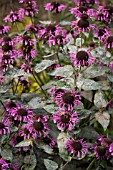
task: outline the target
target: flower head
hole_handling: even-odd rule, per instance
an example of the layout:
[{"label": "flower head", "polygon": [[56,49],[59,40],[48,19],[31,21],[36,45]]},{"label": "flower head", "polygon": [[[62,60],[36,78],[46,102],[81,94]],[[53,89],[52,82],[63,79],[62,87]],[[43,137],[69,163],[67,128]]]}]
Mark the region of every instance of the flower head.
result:
[{"label": "flower head", "polygon": [[7,120],[2,120],[0,123],[0,135],[7,134],[8,133],[9,135],[10,131],[9,124],[7,124]]},{"label": "flower head", "polygon": [[65,90],[61,89],[63,90],[59,90],[59,93],[58,90],[53,98],[55,102],[56,101],[58,105],[59,106],[63,108],[63,109],[67,108],[69,110],[73,110],[74,108],[74,106],[78,106],[80,102],[80,95],[78,94],[73,90]]},{"label": "flower head", "polygon": [[71,131],[75,126],[78,122],[79,121],[77,113],[73,113],[69,111],[63,110],[58,110],[56,114],[53,115],[53,117],[54,123],[58,123],[57,124],[58,129],[62,131],[67,130]]},{"label": "flower head", "polygon": [[38,8],[37,4],[35,0],[19,0],[19,2],[24,4],[24,14],[27,16],[31,16],[32,17],[36,14],[38,13]]},{"label": "flower head", "polygon": [[78,158],[84,157],[88,152],[88,146],[84,140],[85,139],[78,139],[74,138],[70,139],[68,142],[67,140],[66,147],[68,151],[69,152],[71,153],[69,154],[76,154]]},{"label": "flower head", "polygon": [[67,7],[65,5],[61,4],[58,2],[54,2],[50,3],[47,3],[45,6],[45,10],[51,11],[57,13],[58,13],[65,9]]},{"label": "flower head", "polygon": [[30,139],[28,138],[32,137],[36,139],[39,138],[46,137],[50,129],[48,128],[48,124],[46,122],[48,121],[49,117],[47,116],[38,115],[34,117],[31,122],[28,122],[28,124],[22,126],[22,127],[20,131],[21,136],[24,136],[24,139]]},{"label": "flower head", "polygon": [[7,15],[4,19],[5,22],[9,22],[8,21],[13,23],[18,21],[22,21],[24,17],[24,13],[23,13],[22,9],[17,10],[19,11],[11,11],[9,15]]},{"label": "flower head", "polygon": [[9,165],[5,160],[1,158],[0,161],[0,166],[1,170],[8,170],[9,169]]},{"label": "flower head", "polygon": [[96,59],[92,56],[91,55],[89,50],[84,51],[86,50],[81,50],[79,51],[75,54],[76,53],[71,53],[70,56],[71,62],[74,63],[74,66],[89,66],[93,64],[94,64]]},{"label": "flower head", "polygon": [[0,25],[0,35],[7,34],[10,29],[10,26]]},{"label": "flower head", "polygon": [[49,136],[46,136],[42,138],[42,141],[46,144],[50,146],[51,148],[55,148],[54,147],[56,143],[55,139],[54,139]]},{"label": "flower head", "polygon": [[15,121],[16,120],[22,122],[29,122],[27,121],[31,122],[33,117],[33,113],[30,109],[26,108],[28,109],[24,108],[24,106],[19,103],[17,106],[9,110],[9,117],[13,117]]},{"label": "flower head", "polygon": [[112,145],[112,141],[110,137],[107,136],[109,135],[105,136],[100,135],[98,138],[97,142],[94,143],[91,148],[92,148],[93,151],[97,159],[106,160],[104,159],[109,159],[111,156],[110,150],[111,151],[110,145],[111,147]]}]

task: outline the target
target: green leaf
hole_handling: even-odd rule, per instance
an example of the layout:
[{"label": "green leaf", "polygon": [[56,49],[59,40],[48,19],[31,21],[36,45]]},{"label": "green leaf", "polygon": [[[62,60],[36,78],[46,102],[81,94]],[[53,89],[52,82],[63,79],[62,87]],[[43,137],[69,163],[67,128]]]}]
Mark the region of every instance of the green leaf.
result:
[{"label": "green leaf", "polygon": [[12,161],[13,157],[12,150],[10,149],[3,149],[5,150],[1,151],[1,155],[3,159],[9,160]]},{"label": "green leaf", "polygon": [[64,159],[65,161],[69,161],[71,158],[68,154],[67,150],[66,149],[66,143],[70,138],[71,137],[67,134],[63,132],[59,133],[59,134],[57,138],[57,141],[59,152],[60,157]]},{"label": "green leaf", "polygon": [[41,143],[38,142],[37,147],[44,150],[44,152],[48,153],[49,154],[53,154],[53,149],[48,145]]},{"label": "green leaf", "polygon": [[28,156],[28,155],[24,157],[24,163],[28,165],[30,164],[31,165],[27,167],[26,170],[34,170],[36,166],[37,162],[36,157],[37,156],[33,155]]},{"label": "green leaf", "polygon": [[96,90],[100,89],[100,85],[96,82],[94,80],[86,79],[82,78],[84,77],[78,77],[78,79],[76,83],[77,87],[80,89],[82,89],[86,91],[92,90]]},{"label": "green leaf", "polygon": [[58,168],[58,164],[57,163],[53,161],[48,159],[44,159],[44,164],[47,170],[56,170]]},{"label": "green leaf", "polygon": [[110,116],[108,112],[106,111],[102,112],[101,114],[101,112],[97,112],[95,115],[96,120],[101,124],[104,130],[104,132],[107,128],[110,122]]},{"label": "green leaf", "polygon": [[108,79],[112,82],[113,82],[113,74],[107,74]]},{"label": "green leaf", "polygon": [[108,102],[105,100],[104,93],[101,91],[97,91],[94,98],[94,103],[96,107],[100,109],[107,106]]},{"label": "green leaf", "polygon": [[105,72],[109,71],[109,68],[105,66],[99,67],[101,66],[93,66],[95,65],[88,67],[83,73],[84,77],[87,78],[93,78],[104,75],[105,73]]},{"label": "green leaf", "polygon": [[72,76],[73,72],[73,67],[70,65],[65,65],[67,66],[60,67],[55,69],[53,72],[49,73],[48,74],[52,76],[57,76],[68,77]]},{"label": "green leaf", "polygon": [[53,104],[49,104],[43,107],[43,108],[49,113],[55,114],[58,109],[58,107]]},{"label": "green leaf", "polygon": [[24,140],[16,145],[14,146],[17,147],[24,147],[28,146],[32,144],[32,139],[27,139],[25,140]]},{"label": "green leaf", "polygon": [[79,134],[77,135],[81,138],[92,139],[97,139],[99,134],[95,131],[95,129],[90,126],[89,128],[89,126],[87,127],[82,128]]},{"label": "green leaf", "polygon": [[42,71],[46,69],[50,66],[56,63],[54,62],[56,61],[48,60],[43,60],[42,62],[38,63],[35,67],[35,69],[36,73],[40,73]]},{"label": "green leaf", "polygon": [[45,102],[43,101],[42,100],[40,97],[36,97],[32,99],[31,99],[28,104],[28,105],[31,109],[35,109],[44,107],[45,106]]},{"label": "green leaf", "polygon": [[13,87],[10,85],[3,85],[5,86],[0,86],[0,93],[5,93],[10,89]]}]

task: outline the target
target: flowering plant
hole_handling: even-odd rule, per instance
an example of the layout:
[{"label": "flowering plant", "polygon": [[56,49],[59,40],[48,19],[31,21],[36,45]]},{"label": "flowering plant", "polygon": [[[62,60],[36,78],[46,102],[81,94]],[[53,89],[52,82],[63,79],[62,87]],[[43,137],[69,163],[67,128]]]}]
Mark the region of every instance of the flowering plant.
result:
[{"label": "flowering plant", "polygon": [[[3,23],[0,27],[0,170],[21,170],[19,169],[31,170],[39,169],[44,170],[55,170],[59,169],[63,170],[72,168],[72,170],[79,169],[93,170],[102,169],[112,169],[113,165],[113,101],[113,35],[112,31],[113,13],[113,6],[110,1],[108,5],[104,6],[97,0],[75,0],[71,3],[67,4],[56,0],[48,3],[44,5],[45,12],[48,16],[49,21],[40,21],[39,16],[40,10],[35,0],[19,0],[21,7],[16,11],[12,11],[3,19]],[[26,17],[31,22],[27,25],[24,25]],[[12,33],[14,26],[17,31]],[[24,29],[19,26],[23,24]]]}]

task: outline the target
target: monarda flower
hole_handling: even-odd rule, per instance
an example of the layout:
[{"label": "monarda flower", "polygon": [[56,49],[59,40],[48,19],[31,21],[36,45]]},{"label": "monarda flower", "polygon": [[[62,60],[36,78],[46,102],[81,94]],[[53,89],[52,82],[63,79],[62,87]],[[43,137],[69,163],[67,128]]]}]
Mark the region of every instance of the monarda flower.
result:
[{"label": "monarda flower", "polygon": [[110,23],[111,21],[111,17],[108,11],[105,7],[101,6],[99,6],[97,12],[96,10],[95,16],[98,21],[103,21],[107,23]]},{"label": "monarda flower", "polygon": [[109,36],[106,38],[104,47],[109,49],[113,48],[113,36],[111,36],[113,35]]},{"label": "monarda flower", "polygon": [[5,71],[9,69],[7,68],[11,65],[9,64],[13,65],[15,61],[16,57],[17,59],[18,54],[16,50],[15,51],[14,40],[12,40],[9,36],[5,36],[1,39],[0,40],[1,45],[0,50],[0,56],[2,56],[0,59],[0,64],[1,70]]},{"label": "monarda flower", "polygon": [[47,136],[42,138],[42,142],[43,142],[48,145],[52,148],[55,148],[53,147],[57,144],[56,143],[55,139],[51,138],[50,136]]},{"label": "monarda flower", "polygon": [[6,110],[8,111],[16,107],[17,107],[16,103],[12,101],[8,101],[5,105]]},{"label": "monarda flower", "polygon": [[11,11],[9,15],[7,15],[4,19],[5,22],[9,22],[8,21],[12,23],[17,22],[21,22],[22,21],[24,17],[24,13],[22,9],[17,10],[19,11]]},{"label": "monarda flower", "polygon": [[79,139],[74,138],[70,139],[68,142],[67,140],[66,147],[67,149],[70,154],[74,154],[75,155],[79,158],[85,157],[85,156],[88,152],[88,144],[87,146],[86,141],[83,140],[85,139]]},{"label": "monarda flower", "polygon": [[71,28],[72,28],[71,31],[73,31],[73,36],[77,36],[79,34],[87,32],[88,34],[93,28],[94,30],[95,26],[94,24],[90,24],[88,18],[87,19],[88,15],[86,14],[82,14],[81,17],[82,18],[75,21],[72,21]]},{"label": "monarda flower", "polygon": [[70,56],[71,62],[72,62],[74,66],[80,66],[78,67],[83,66],[89,66],[93,64],[94,64],[94,63],[96,59],[92,56],[91,55],[89,50],[84,51],[86,50],[80,50],[82,51],[78,51],[75,55],[75,53],[71,53]]},{"label": "monarda flower", "polygon": [[62,110],[58,110],[56,114],[53,115],[53,119],[54,123],[58,123],[57,124],[58,129],[62,131],[67,130],[72,131],[72,130],[78,122],[79,121],[77,113],[73,112],[75,113],[69,112],[71,111]]},{"label": "monarda flower", "polygon": [[73,90],[63,90],[65,91],[62,90],[57,93],[56,94],[54,97],[54,102],[55,100],[58,105],[59,106],[63,108],[63,109],[67,108],[69,110],[73,110],[75,106],[78,106],[80,102],[80,95],[78,94]]},{"label": "monarda flower", "polygon": [[3,135],[8,133],[9,134],[10,133],[10,129],[7,123],[7,120],[5,121],[2,120],[0,123],[0,135]]},{"label": "monarda flower", "polygon": [[113,141],[108,135],[104,136],[100,135],[98,139],[101,143],[101,145],[105,147],[109,147],[110,145]]},{"label": "monarda flower", "polygon": [[7,34],[10,29],[10,26],[0,25],[0,35],[2,35]]},{"label": "monarda flower", "polygon": [[106,37],[111,36],[112,33],[111,32],[109,28],[110,27],[98,27],[100,28],[95,28],[94,31],[94,36],[99,39],[101,40],[99,41],[103,41],[101,42],[105,41]]},{"label": "monarda flower", "polygon": [[58,13],[65,9],[67,7],[65,5],[61,4],[58,2],[51,2],[53,3],[48,3],[44,6],[45,8],[45,10],[55,12],[53,13]]},{"label": "monarda flower", "polygon": [[18,107],[15,107],[10,110],[9,111],[9,115],[10,113],[9,117],[14,117],[14,120],[17,120],[21,122],[31,122],[33,117],[33,113],[30,109],[26,108],[24,108],[24,106],[19,103],[17,106]]},{"label": "monarda flower", "polygon": [[111,158],[111,154],[109,150],[110,150],[110,147],[112,143],[112,139],[107,135],[105,136],[99,135],[97,142],[94,143],[91,148],[97,159],[106,160],[106,159],[110,159]]},{"label": "monarda flower", "polygon": [[27,16],[31,16],[32,17],[36,14],[38,14],[38,8],[37,4],[35,0],[19,0],[19,2],[24,4],[24,14]]},{"label": "monarda flower", "polygon": [[71,14],[74,14],[74,16],[82,19],[86,19],[85,20],[89,18],[94,18],[95,14],[95,10],[93,9],[89,9],[85,6],[77,6],[79,7],[71,8],[70,10]]},{"label": "monarda flower", "polygon": [[92,147],[93,152],[97,159],[106,160],[104,159],[109,159],[110,157],[109,148],[107,148],[103,146],[102,146],[100,142],[96,142]]},{"label": "monarda flower", "polygon": [[28,65],[24,63],[21,65],[21,70],[22,68],[25,72],[29,73],[32,72],[32,68]]},{"label": "monarda flower", "polygon": [[22,126],[21,130],[20,131],[21,136],[24,136],[24,139],[30,139],[28,138],[32,137],[36,139],[39,138],[46,137],[50,129],[49,130],[48,125],[44,119],[43,120],[41,119],[39,120],[33,120],[33,122],[31,123],[28,122],[28,124]]},{"label": "monarda flower", "polygon": [[90,5],[99,4],[99,1],[97,0],[74,0],[74,1],[77,6],[81,6],[81,5],[85,6],[86,5]]},{"label": "monarda flower", "polygon": [[3,170],[8,170],[9,169],[9,165],[5,160],[1,158],[0,161],[0,169]]},{"label": "monarda flower", "polygon": [[32,38],[28,35],[25,35],[21,37],[19,35],[16,39],[16,42],[21,44],[21,46],[18,50],[19,57],[20,56],[22,56],[23,59],[30,60],[36,57],[37,53],[38,52],[34,49],[35,43],[37,41],[30,39]]}]

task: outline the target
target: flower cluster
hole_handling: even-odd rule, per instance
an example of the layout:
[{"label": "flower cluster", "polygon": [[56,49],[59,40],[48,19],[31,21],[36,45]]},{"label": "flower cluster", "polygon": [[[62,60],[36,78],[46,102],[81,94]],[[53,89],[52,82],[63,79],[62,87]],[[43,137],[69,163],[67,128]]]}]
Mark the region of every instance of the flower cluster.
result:
[{"label": "flower cluster", "polygon": [[106,159],[110,159],[112,157],[113,153],[113,142],[111,138],[107,135],[108,136],[104,136],[100,135],[97,142],[93,144],[92,149],[97,159],[102,159],[100,160]]},{"label": "flower cluster", "polygon": [[70,154],[76,155],[78,158],[85,157],[85,156],[88,152],[88,145],[87,145],[85,140],[83,139],[72,138],[72,140],[71,138],[68,142],[67,140],[66,147]]},{"label": "flower cluster", "polygon": [[65,9],[67,7],[65,5],[61,4],[58,2],[54,2],[50,3],[47,3],[45,6],[45,10],[55,12],[53,13],[58,13]]}]

